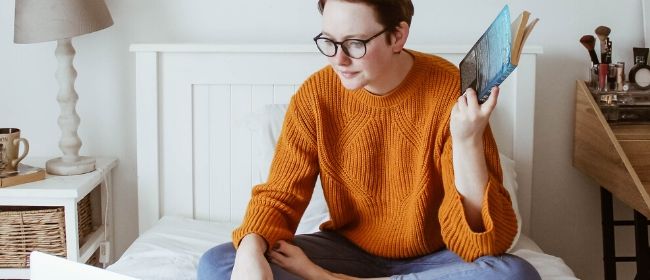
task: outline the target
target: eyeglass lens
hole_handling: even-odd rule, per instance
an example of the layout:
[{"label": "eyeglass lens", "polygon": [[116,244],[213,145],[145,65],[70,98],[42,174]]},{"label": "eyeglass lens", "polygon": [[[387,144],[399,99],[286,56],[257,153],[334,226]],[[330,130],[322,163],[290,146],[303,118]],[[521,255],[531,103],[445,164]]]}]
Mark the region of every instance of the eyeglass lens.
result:
[{"label": "eyeglass lens", "polygon": [[[345,54],[353,58],[360,58],[365,55],[366,51],[366,47],[364,42],[360,40],[353,39],[349,39],[339,43],[342,49]],[[336,55],[337,49],[337,44],[331,40],[327,38],[319,38],[315,41],[320,51],[325,55],[331,57]]]}]

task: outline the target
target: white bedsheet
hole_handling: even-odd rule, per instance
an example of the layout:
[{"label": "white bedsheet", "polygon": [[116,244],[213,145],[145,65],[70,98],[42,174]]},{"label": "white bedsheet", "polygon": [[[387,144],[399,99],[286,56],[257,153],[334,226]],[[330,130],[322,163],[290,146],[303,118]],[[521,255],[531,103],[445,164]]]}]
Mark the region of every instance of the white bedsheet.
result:
[{"label": "white bedsheet", "polygon": [[[196,279],[196,268],[199,259],[204,252],[217,245],[231,240],[231,231],[236,225],[230,224],[209,222],[177,217],[163,217],[156,225],[141,236],[131,245],[119,260],[107,268],[109,270],[141,279]],[[577,279],[569,267],[559,258],[546,254],[527,236],[522,235],[517,244],[510,252],[527,260],[537,269],[543,279],[556,280],[568,280]]]}]

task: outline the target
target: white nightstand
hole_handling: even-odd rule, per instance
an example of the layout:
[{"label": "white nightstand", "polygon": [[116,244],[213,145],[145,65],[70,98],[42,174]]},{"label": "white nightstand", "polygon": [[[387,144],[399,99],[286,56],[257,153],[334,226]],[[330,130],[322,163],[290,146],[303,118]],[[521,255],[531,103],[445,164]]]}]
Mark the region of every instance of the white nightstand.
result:
[{"label": "white nightstand", "polygon": [[[107,193],[107,185],[111,187],[112,172],[117,163],[117,158],[104,158],[98,157],[96,163],[97,170],[86,174],[70,176],[61,176],[47,175],[45,180],[4,188],[0,188],[0,205],[23,206],[63,206],[64,210],[66,229],[66,247],[68,259],[79,262],[86,262],[98,249],[101,241],[108,239],[112,244],[112,215],[108,216],[108,221],[104,220],[105,203],[109,197]],[[77,203],[98,187],[101,199],[99,205],[95,201],[91,207],[93,214],[99,222],[98,228],[91,232],[83,245],[79,243],[77,208]],[[0,268],[0,279],[29,279],[29,269],[12,269]],[[44,167],[46,158],[25,158],[24,163],[35,166]]]}]

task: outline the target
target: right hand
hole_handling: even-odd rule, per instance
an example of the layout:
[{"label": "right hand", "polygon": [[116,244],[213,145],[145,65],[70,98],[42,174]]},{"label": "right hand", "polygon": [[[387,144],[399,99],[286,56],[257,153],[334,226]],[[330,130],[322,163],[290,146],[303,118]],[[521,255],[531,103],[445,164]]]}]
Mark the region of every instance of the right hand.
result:
[{"label": "right hand", "polygon": [[498,96],[500,91],[499,87],[496,86],[491,89],[491,93],[485,103],[479,105],[476,91],[469,87],[464,94],[459,97],[451,112],[450,123],[450,132],[455,145],[457,142],[482,143],[485,129],[489,121],[491,114],[496,107]]},{"label": "right hand", "polygon": [[231,279],[254,279],[273,280],[273,275],[269,263],[263,254],[266,250],[266,241],[260,236],[256,234],[249,234],[243,238],[237,251],[234,266],[232,272]]},{"label": "right hand", "polygon": [[276,264],[285,270],[294,274],[304,279],[315,279],[319,280],[328,279],[339,279],[333,275],[333,274],[312,262],[300,247],[294,245],[282,240],[280,240],[274,248],[268,252],[271,262]]}]

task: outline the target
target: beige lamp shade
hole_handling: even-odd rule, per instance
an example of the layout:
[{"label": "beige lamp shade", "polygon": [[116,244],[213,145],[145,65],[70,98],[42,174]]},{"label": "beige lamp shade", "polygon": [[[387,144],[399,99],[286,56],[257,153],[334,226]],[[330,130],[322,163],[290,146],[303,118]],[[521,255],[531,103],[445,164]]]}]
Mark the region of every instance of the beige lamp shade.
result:
[{"label": "beige lamp shade", "polygon": [[15,0],[15,15],[14,38],[14,43],[35,43],[69,38],[97,31],[113,25],[113,21],[104,0]]}]

